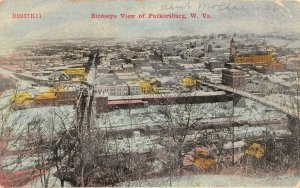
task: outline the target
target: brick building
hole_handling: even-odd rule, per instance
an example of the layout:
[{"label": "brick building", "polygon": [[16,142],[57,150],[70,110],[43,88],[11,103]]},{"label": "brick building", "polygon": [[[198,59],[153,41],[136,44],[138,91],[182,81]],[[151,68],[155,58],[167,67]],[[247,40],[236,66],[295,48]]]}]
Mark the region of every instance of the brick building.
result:
[{"label": "brick building", "polygon": [[225,85],[230,86],[236,88],[240,88],[245,86],[246,85],[245,76],[245,72],[242,71],[237,69],[224,69],[226,70],[222,70],[222,83]]}]

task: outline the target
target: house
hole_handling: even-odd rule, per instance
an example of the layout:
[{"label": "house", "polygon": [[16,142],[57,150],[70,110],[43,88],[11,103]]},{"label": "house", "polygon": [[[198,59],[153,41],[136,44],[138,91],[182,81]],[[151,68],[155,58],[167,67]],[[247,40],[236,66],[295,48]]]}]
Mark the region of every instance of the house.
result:
[{"label": "house", "polygon": [[70,78],[67,74],[62,71],[56,71],[52,72],[48,79],[50,80],[48,81],[66,81],[70,80]]}]

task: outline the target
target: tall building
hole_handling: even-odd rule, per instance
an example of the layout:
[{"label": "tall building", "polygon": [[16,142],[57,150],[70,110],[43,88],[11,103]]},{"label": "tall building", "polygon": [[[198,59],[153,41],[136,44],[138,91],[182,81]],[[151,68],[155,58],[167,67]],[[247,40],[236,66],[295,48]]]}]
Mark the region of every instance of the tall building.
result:
[{"label": "tall building", "polygon": [[233,38],[232,38],[230,42],[230,60],[233,61],[234,61],[234,58],[237,54],[236,48],[237,50],[236,44]]},{"label": "tall building", "polygon": [[245,76],[245,72],[242,71],[237,69],[224,69],[226,70],[222,70],[222,83],[227,86],[230,86],[236,88],[243,88],[246,84]]},{"label": "tall building", "polygon": [[205,43],[204,50],[207,54],[208,53],[213,51],[212,46],[212,44],[211,43],[207,43],[206,45]]}]

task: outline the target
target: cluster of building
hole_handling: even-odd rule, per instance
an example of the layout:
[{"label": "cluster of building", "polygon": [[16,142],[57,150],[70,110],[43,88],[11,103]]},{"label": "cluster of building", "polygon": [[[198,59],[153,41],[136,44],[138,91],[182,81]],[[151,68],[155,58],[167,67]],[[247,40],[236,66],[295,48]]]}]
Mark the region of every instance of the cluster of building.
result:
[{"label": "cluster of building", "polygon": [[26,91],[21,91],[14,94],[11,99],[12,103],[12,107],[15,109],[20,109],[38,107],[48,106],[67,105],[75,105],[77,101],[78,97],[78,92],[76,89],[64,88],[50,88],[49,90],[43,91],[41,92],[33,89],[29,89]]},{"label": "cluster of building", "polygon": [[159,81],[157,85],[157,83],[149,81],[133,81],[128,83],[116,85],[102,84],[96,84],[95,87],[96,92],[101,95],[115,96],[134,95],[147,94],[151,94],[160,93],[161,86],[160,88],[159,83]]},{"label": "cluster of building", "polygon": [[233,38],[230,42],[230,58],[231,62],[234,62],[235,64],[244,66],[249,67],[257,71],[268,74],[275,72],[282,71],[286,70],[283,63],[278,63],[276,59],[275,58],[275,51],[277,51],[273,48],[267,48],[265,40],[263,43],[263,46],[258,45],[258,46],[252,45],[245,47],[240,45],[240,49],[234,40]]},{"label": "cluster of building", "polygon": [[12,66],[16,77],[29,80],[39,84],[43,83],[50,87],[54,83],[78,83],[88,80],[94,85],[94,91],[97,96],[106,96],[110,97],[117,96],[146,95],[181,93],[191,93],[199,91],[210,92],[209,88],[203,87],[202,82],[227,85],[231,87],[247,89],[254,92],[254,84],[257,74],[262,75],[289,70],[298,70],[300,60],[296,50],[268,45],[262,36],[252,36],[219,34],[206,36],[188,36],[182,37],[174,36],[161,39],[139,39],[134,42],[121,41],[116,39],[108,40],[88,40],[78,42],[55,42],[50,43],[34,45],[23,47],[18,50],[19,55],[10,57],[3,64],[8,69]]},{"label": "cluster of building", "polygon": [[20,47],[16,51],[16,53],[4,59],[0,64],[6,69],[14,72],[16,76],[22,79],[28,80],[36,82],[41,82],[66,81],[81,81],[85,79],[87,71],[84,65],[88,62],[90,50],[87,45],[83,44],[80,45],[72,43],[66,42],[59,42],[55,41],[53,42],[47,41]]},{"label": "cluster of building", "polygon": [[232,67],[228,69],[226,66],[230,57],[232,49],[229,48],[229,36],[225,35],[218,35],[207,37],[171,37],[161,40],[156,39],[142,40],[135,43],[113,45],[108,47],[103,47],[99,51],[102,57],[101,63],[97,67],[97,76],[94,81],[96,92],[100,95],[116,96],[165,93],[192,92],[197,90],[201,90],[201,82],[208,82],[216,84],[223,84],[235,87],[245,86],[246,75],[243,71]]}]

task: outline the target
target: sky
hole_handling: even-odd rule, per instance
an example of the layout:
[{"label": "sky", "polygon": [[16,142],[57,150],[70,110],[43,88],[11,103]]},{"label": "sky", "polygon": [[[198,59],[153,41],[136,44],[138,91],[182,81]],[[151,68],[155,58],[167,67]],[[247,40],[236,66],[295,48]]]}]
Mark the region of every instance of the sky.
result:
[{"label": "sky", "polygon": [[[122,38],[149,37],[164,37],[172,35],[198,35],[212,33],[228,33],[228,32],[261,34],[270,32],[283,34],[300,33],[300,0],[291,1],[275,0],[244,0],[148,0],[0,0],[0,54],[4,54],[12,49],[20,43],[29,43],[37,39],[61,39],[94,38],[105,38],[109,37]],[[187,18],[183,20],[177,19],[123,19],[119,18],[120,13],[135,14],[162,13],[186,14]],[[12,19],[12,13],[41,13],[42,19]],[[115,14],[119,17],[116,19],[90,19],[91,13],[104,14]],[[206,13],[210,15],[211,19],[204,19],[201,13]],[[190,13],[196,13],[199,18],[195,19],[190,18]]]}]

